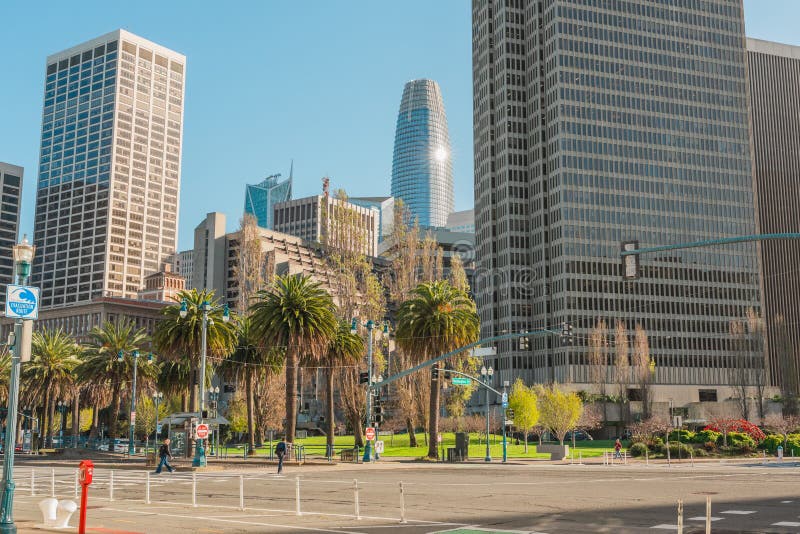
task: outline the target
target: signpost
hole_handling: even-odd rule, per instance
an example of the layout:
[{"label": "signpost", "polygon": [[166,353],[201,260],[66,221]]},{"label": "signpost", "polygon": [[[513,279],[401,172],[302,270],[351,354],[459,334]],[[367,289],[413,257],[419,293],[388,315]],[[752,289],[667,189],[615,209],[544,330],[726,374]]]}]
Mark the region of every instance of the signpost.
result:
[{"label": "signpost", "polygon": [[376,435],[375,428],[373,427],[367,427],[365,430],[365,436],[368,441],[371,441],[375,439]]},{"label": "signpost", "polygon": [[209,434],[209,425],[202,423],[196,426],[196,439],[206,439]]},{"label": "signpost", "polygon": [[503,408],[507,408],[509,404],[508,403],[508,396],[507,392],[503,392],[502,397],[502,406]]},{"label": "signpost", "polygon": [[383,454],[384,452],[384,441],[380,440],[375,442],[375,452],[378,454]]},{"label": "signpost", "polygon": [[462,377],[453,377],[452,382],[453,385],[470,385],[472,381],[470,378]]},{"label": "signpost", "polygon": [[25,319],[35,320],[38,318],[39,288],[27,286],[7,284],[7,297],[5,311],[6,318]]}]

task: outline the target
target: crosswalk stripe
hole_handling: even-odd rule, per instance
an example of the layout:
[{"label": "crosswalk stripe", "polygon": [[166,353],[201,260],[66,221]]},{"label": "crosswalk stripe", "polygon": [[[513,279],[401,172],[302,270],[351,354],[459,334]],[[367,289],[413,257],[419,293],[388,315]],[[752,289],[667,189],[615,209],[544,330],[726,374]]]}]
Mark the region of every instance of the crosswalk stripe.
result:
[{"label": "crosswalk stripe", "polygon": [[782,522],[777,522],[772,524],[772,526],[777,526],[796,527],[800,527],[800,522],[796,522],[784,521]]},{"label": "crosswalk stripe", "polygon": [[678,530],[678,526],[676,523],[675,525],[671,524],[660,524],[652,527],[650,528],[653,529],[674,530]]},{"label": "crosswalk stripe", "polygon": [[728,510],[726,511],[719,512],[722,514],[741,515],[746,515],[756,513],[755,511],[737,510]]}]

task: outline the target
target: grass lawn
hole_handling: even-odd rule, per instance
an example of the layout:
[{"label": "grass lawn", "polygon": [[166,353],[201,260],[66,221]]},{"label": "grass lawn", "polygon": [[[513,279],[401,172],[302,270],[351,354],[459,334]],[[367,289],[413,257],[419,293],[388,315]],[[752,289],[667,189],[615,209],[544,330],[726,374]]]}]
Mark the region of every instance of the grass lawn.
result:
[{"label": "grass lawn", "polygon": [[[380,436],[384,442],[385,450],[382,456],[418,458],[427,454],[426,434],[417,432],[416,436],[419,446],[415,448],[409,446],[409,434],[399,434],[392,436]],[[579,451],[584,458],[603,456],[603,451],[613,450],[614,440],[596,440],[592,441],[577,441],[575,453],[576,459]],[[549,459],[550,454],[535,454],[536,443],[529,443],[527,455],[521,442],[518,446],[515,440],[509,439],[507,452],[508,458],[532,458]],[[305,447],[306,456],[324,456],[326,439],[323,435],[301,439],[297,439],[296,443]],[[485,453],[485,444],[482,439],[482,435],[474,433],[470,435],[470,456],[475,457],[483,457]],[[490,453],[493,458],[502,458],[502,436],[492,434],[490,441]],[[354,436],[336,436],[335,443],[337,452],[343,448],[350,448],[354,446]],[[439,450],[455,447],[455,433],[442,433],[442,442],[439,446]],[[265,447],[256,449],[256,456],[269,455],[268,443]],[[235,447],[229,445],[228,454],[235,454]]]}]

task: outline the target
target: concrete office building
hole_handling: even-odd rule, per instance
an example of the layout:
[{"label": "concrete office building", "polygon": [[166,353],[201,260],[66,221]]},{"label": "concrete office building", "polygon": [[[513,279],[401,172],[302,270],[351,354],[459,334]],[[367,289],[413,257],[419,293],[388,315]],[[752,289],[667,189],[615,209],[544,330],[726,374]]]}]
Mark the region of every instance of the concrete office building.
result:
[{"label": "concrete office building", "polygon": [[[296,236],[307,241],[321,243],[325,239],[341,239],[349,246],[356,247],[367,256],[377,256],[380,212],[374,209],[357,205],[324,195],[316,195],[275,204],[274,227],[276,231]],[[349,235],[347,227],[337,221],[345,221],[348,226],[351,222],[356,229],[356,234]]]},{"label": "concrete office building", "polygon": [[191,285],[193,279],[194,249],[189,249],[191,250],[182,251],[175,254],[173,260],[174,271],[186,280],[187,285]]},{"label": "concrete office building", "polygon": [[423,227],[443,227],[448,214],[453,211],[454,203],[452,156],[445,109],[439,84],[432,80],[420,79],[405,83],[397,120],[392,169],[391,195],[395,198],[402,199],[414,219]]},{"label": "concrete office building", "polygon": [[23,168],[18,166],[0,162],[0,313],[4,312],[5,306],[6,284],[14,283],[13,276],[14,265],[12,247],[17,243],[18,238],[23,176]]},{"label": "concrete office building", "polygon": [[[759,228],[762,233],[800,232],[800,119],[796,107],[800,99],[800,47],[748,38],[747,43],[749,65],[754,155]],[[764,292],[764,316],[766,320],[771,385],[780,387],[785,396],[800,394],[798,371],[800,367],[800,309],[796,296],[800,295],[800,274],[796,266],[800,253],[800,240],[770,240],[761,243]]]},{"label": "concrete office building", "polygon": [[666,252],[642,257],[640,279],[623,282],[619,249],[622,241],[635,240],[643,247],[756,233],[749,131],[747,67],[742,6],[740,1],[723,0],[654,2],[639,0],[602,3],[569,1],[473,0],[473,86],[476,250],[476,294],[482,337],[573,324],[574,344],[564,346],[556,335],[498,343],[498,356],[492,363],[504,381],[519,376],[530,382],[569,382],[592,391],[588,336],[599,318],[604,318],[611,328],[621,319],[631,333],[638,322],[646,329],[655,366],[656,401],[668,394],[678,405],[704,398],[729,396],[727,369],[735,363],[729,321],[743,318],[749,308],[761,313],[757,246],[753,243]]},{"label": "concrete office building", "polygon": [[290,175],[288,179],[280,182],[280,174],[269,176],[259,183],[252,185],[246,185],[245,198],[245,205],[244,212],[255,217],[258,226],[269,229],[273,229],[273,217],[274,207],[277,203],[286,201],[291,199],[292,193],[292,171],[290,171]]},{"label": "concrete office building", "polygon": [[125,31],[118,30],[47,57],[34,236],[37,254],[33,269],[33,283],[41,287],[43,307],[70,305],[104,295],[135,298],[147,275],[156,272],[176,248],[186,63],[185,56]]}]

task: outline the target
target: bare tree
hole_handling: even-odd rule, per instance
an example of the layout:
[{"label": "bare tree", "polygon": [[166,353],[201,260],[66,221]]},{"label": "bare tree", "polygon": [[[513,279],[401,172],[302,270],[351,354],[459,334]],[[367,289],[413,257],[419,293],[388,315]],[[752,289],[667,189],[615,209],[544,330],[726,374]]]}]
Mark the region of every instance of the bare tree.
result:
[{"label": "bare tree", "polygon": [[642,326],[637,323],[635,329],[633,360],[634,373],[639,386],[642,405],[642,419],[646,420],[651,417],[651,406],[652,400],[650,392],[655,368],[655,361],[651,358],[648,338],[646,332]]},{"label": "bare tree", "polygon": [[603,406],[603,420],[604,424],[608,420],[606,404],[607,400],[608,364],[607,346],[608,344],[608,334],[606,322],[602,319],[598,319],[595,328],[592,329],[589,340],[589,344],[590,348],[589,353],[590,377],[592,383],[596,385],[597,391]]},{"label": "bare tree", "polygon": [[747,343],[744,323],[740,320],[731,320],[730,325],[730,332],[733,339],[733,346],[732,363],[728,369],[728,373],[730,385],[734,388],[737,394],[737,401],[739,405],[739,409],[742,419],[749,420],[750,415],[748,398],[749,388],[751,381],[750,359],[747,348]]},{"label": "bare tree", "polygon": [[776,414],[768,416],[765,420],[765,426],[766,428],[782,435],[784,439],[782,444],[785,450],[787,446],[788,435],[800,428],[800,416],[794,415],[790,415],[782,416]]},{"label": "bare tree", "polygon": [[755,310],[751,306],[746,313],[746,319],[748,338],[749,359],[751,362],[753,384],[756,390],[759,421],[763,423],[765,415],[764,410],[764,395],[767,382],[768,368],[765,350],[765,328],[763,319],[756,314]]},{"label": "bare tree", "polygon": [[615,350],[616,354],[615,363],[615,380],[617,387],[618,400],[620,411],[621,424],[627,422],[627,389],[631,379],[631,373],[629,355],[629,342],[626,328],[624,322],[617,320],[615,331]]}]

